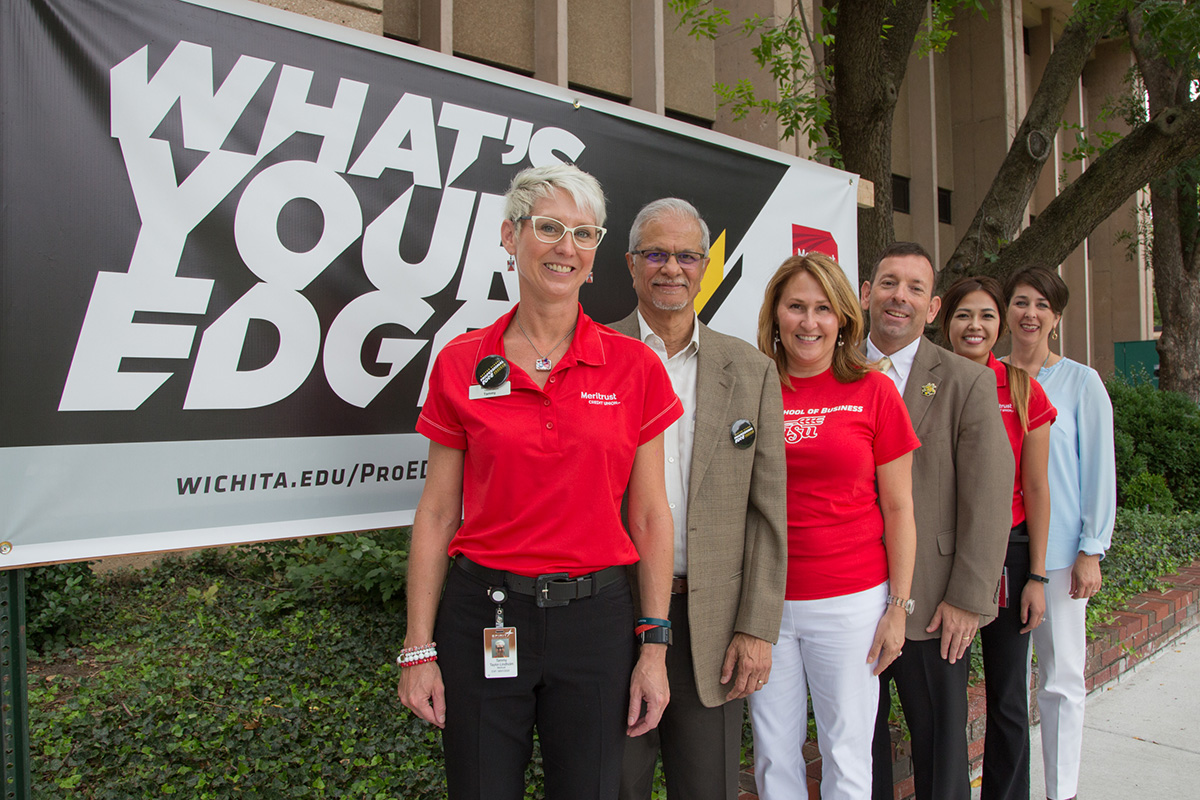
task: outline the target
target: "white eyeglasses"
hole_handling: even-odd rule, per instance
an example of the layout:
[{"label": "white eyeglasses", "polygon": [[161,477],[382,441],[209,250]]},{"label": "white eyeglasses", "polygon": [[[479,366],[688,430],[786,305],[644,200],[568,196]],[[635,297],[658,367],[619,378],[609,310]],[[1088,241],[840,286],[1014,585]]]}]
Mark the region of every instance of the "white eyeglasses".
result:
[{"label": "white eyeglasses", "polygon": [[539,216],[521,216],[517,218],[520,222],[527,220],[533,223],[531,227],[536,238],[543,243],[552,244],[559,242],[567,233],[571,233],[573,242],[577,247],[588,250],[596,249],[606,232],[606,228],[593,225],[581,225],[573,227],[568,227],[552,217]]}]

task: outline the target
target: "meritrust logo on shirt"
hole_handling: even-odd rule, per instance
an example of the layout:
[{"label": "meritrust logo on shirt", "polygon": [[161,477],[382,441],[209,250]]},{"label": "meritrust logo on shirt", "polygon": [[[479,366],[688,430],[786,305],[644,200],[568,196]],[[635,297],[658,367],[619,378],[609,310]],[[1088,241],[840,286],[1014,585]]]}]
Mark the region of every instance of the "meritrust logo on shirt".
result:
[{"label": "meritrust logo on shirt", "polygon": [[581,400],[585,400],[590,405],[612,406],[621,405],[616,393],[610,393],[592,392],[580,391]]}]

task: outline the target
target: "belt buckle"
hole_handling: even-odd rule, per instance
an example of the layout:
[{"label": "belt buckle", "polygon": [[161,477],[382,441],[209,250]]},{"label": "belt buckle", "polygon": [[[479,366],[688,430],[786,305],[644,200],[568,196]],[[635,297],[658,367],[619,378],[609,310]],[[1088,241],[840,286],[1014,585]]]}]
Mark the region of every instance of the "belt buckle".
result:
[{"label": "belt buckle", "polygon": [[544,574],[537,576],[535,586],[535,598],[537,606],[541,608],[567,606],[571,599],[560,600],[549,598],[550,583],[561,580],[569,580],[569,574],[565,572]]}]

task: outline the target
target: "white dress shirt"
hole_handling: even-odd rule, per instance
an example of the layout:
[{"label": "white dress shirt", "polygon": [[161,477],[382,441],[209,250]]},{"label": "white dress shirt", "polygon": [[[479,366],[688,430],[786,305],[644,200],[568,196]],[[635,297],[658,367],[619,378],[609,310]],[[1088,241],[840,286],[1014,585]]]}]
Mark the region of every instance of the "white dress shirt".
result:
[{"label": "white dress shirt", "polygon": [[641,340],[657,354],[664,364],[674,389],[684,408],[684,415],[664,431],[664,458],[666,490],[674,525],[674,576],[687,576],[687,544],[686,540],[688,489],[693,448],[697,398],[699,323],[694,319],[691,341],[681,350],[668,359],[665,343],[649,326],[639,310],[637,315]]},{"label": "white dress shirt", "polygon": [[[892,365],[884,372],[894,383],[902,398],[903,396],[920,341],[920,336],[903,348],[888,356]],[[866,353],[868,360],[873,362],[885,357],[868,335]]]}]

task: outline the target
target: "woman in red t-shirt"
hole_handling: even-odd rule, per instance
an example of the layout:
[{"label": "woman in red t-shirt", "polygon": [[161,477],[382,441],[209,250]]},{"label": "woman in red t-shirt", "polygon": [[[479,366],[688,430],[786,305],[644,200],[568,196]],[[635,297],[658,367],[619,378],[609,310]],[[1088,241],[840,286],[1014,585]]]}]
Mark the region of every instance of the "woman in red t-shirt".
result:
[{"label": "woman in red t-shirt", "polygon": [[912,452],[920,445],[893,381],[870,367],[860,346],[865,324],[854,290],[836,262],[821,254],[788,258],[768,284],[758,326],[758,347],[776,361],[782,384],[788,483],[788,571],[784,611],[778,643],[773,647],[771,681],[750,698],[755,745],[755,773],[760,796],[767,800],[808,796],[802,747],[806,733],[806,692],[811,693],[823,763],[822,798],[869,798],[871,794],[871,747],[879,690],[878,675],[898,656],[903,643],[916,544],[911,487]]},{"label": "woman in red t-shirt", "polygon": [[1039,384],[1020,369],[998,361],[990,350],[1004,330],[1004,294],[999,282],[989,277],[964,277],[950,287],[943,298],[941,323],[944,338],[956,353],[990,367],[995,372],[1002,417],[1015,455],[1016,471],[1013,491],[1012,526],[1000,591],[998,617],[981,630],[987,706],[987,721],[981,800],[1028,800],[1030,789],[1029,765],[1030,753],[1028,719],[1030,632],[1042,622],[1046,607],[1044,591],[1050,498],[1047,470],[1050,427],[1057,413]]}]

